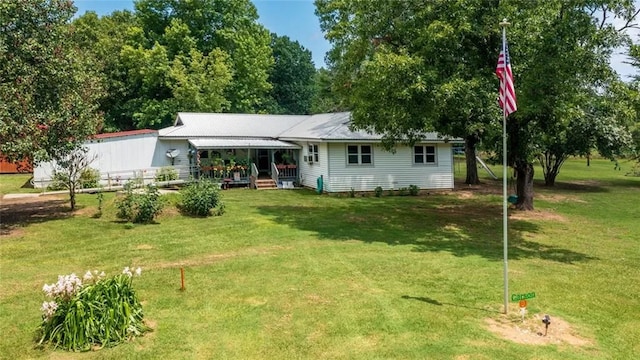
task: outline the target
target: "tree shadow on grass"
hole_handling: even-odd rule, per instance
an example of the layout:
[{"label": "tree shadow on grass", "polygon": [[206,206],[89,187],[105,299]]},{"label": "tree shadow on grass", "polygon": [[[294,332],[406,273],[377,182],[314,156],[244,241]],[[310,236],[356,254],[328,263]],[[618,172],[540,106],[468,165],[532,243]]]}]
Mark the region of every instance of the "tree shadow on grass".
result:
[{"label": "tree shadow on grass", "polygon": [[[262,206],[257,208],[259,212],[274,219],[275,222],[305,231],[315,232],[321,239],[341,241],[356,240],[368,243],[380,242],[392,245],[414,245],[413,251],[422,252],[448,252],[456,256],[469,256],[476,255],[494,261],[503,260],[502,209],[501,205],[490,205],[474,201],[457,201],[449,197],[423,197],[421,198],[397,198],[336,199],[332,201],[321,201],[321,205],[307,206],[285,205]],[[539,258],[557,262],[572,263],[596,259],[585,254],[562,248],[540,244],[523,238],[525,233],[535,233],[539,231],[539,225],[528,221],[512,218],[509,222],[509,258],[514,260],[529,258]]]},{"label": "tree shadow on grass", "polygon": [[439,301],[428,297],[419,297],[404,295],[400,298],[408,300],[415,300],[424,302],[432,305],[439,306],[450,306],[464,308],[468,309],[481,311],[493,313],[500,313],[499,311],[482,308],[475,307],[463,305],[444,302]]},{"label": "tree shadow on grass", "polygon": [[40,223],[53,220],[67,218],[73,215],[68,206],[68,200],[51,198],[45,199],[38,198],[34,199],[26,199],[19,201],[3,201],[0,207],[0,235],[4,236],[13,234],[18,229],[34,223]]}]

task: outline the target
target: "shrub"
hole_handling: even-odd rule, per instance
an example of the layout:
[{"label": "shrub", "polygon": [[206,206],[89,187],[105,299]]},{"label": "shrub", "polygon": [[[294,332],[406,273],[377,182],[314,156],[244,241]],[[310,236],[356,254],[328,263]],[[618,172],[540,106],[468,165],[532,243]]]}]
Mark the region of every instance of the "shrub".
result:
[{"label": "shrub", "polygon": [[206,179],[201,179],[201,180],[193,182],[180,191],[182,197],[180,207],[182,211],[190,215],[201,216],[207,216],[211,215],[211,210],[220,205],[220,208],[216,215],[220,215],[224,212],[224,208],[220,200],[220,193],[218,184]]},{"label": "shrub", "polygon": [[[88,270],[82,280],[74,274],[58,277],[58,282],[50,285],[44,284],[43,291],[52,300],[43,302],[41,309],[43,311],[42,322],[39,328],[39,344],[51,343],[54,347],[58,347],[72,351],[87,351],[96,346],[114,346],[131,338],[142,334],[150,329],[143,324],[143,314],[142,307],[132,285],[132,271],[126,266],[123,273],[106,279],[103,271],[100,275],[96,269],[93,273]],[[141,272],[139,267],[135,272],[139,276]]]},{"label": "shrub", "polygon": [[[87,168],[82,170],[78,178],[76,186],[83,189],[90,188],[95,188],[99,186],[100,174],[99,170],[91,168]],[[64,171],[55,171],[53,175],[52,181],[47,187],[48,190],[55,191],[64,190],[69,188],[69,175]]]},{"label": "shrub", "polygon": [[163,167],[156,173],[155,177],[155,181],[158,182],[177,180],[178,178],[178,172],[172,167]]},{"label": "shrub", "polygon": [[116,216],[120,219],[135,223],[147,223],[151,222],[161,213],[164,203],[157,188],[151,185],[147,186],[144,191],[134,192],[134,183],[128,183],[124,185],[125,195],[116,202],[116,206],[118,209]]},{"label": "shrub", "polygon": [[51,183],[47,186],[47,190],[54,191],[64,190],[67,189],[67,185],[69,181],[68,175],[63,172],[58,171],[54,171]]},{"label": "shrub", "polygon": [[100,179],[100,174],[99,170],[92,168],[86,168],[81,171],[79,180],[80,180],[81,187],[86,189],[89,188],[98,188]]},{"label": "shrub", "polygon": [[383,190],[381,186],[377,186],[374,191],[375,195],[375,197],[381,197],[383,193]]},{"label": "shrub", "polygon": [[398,196],[406,196],[408,192],[408,188],[404,187],[398,190]]},{"label": "shrub", "polygon": [[349,197],[351,198],[355,198],[355,193],[356,195],[354,188],[351,188],[349,192]]},{"label": "shrub", "polygon": [[420,189],[415,185],[409,185],[409,190],[408,188],[409,194],[409,195],[413,196],[417,196],[419,193]]}]

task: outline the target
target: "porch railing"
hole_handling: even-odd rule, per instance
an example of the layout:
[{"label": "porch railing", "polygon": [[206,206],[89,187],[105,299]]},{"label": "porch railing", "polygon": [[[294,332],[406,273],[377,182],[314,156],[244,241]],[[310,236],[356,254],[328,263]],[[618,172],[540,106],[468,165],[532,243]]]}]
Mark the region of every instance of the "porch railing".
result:
[{"label": "porch railing", "polygon": [[296,179],[297,179],[298,175],[297,169],[297,165],[272,164],[278,172],[279,176],[279,178]]},{"label": "porch railing", "polygon": [[279,172],[277,168],[275,163],[272,162],[271,165],[271,177],[273,181],[277,184],[279,179]]},{"label": "porch railing", "polygon": [[250,183],[250,187],[251,189],[255,189],[256,187],[256,181],[258,177],[259,171],[255,163],[251,163],[251,168]]}]

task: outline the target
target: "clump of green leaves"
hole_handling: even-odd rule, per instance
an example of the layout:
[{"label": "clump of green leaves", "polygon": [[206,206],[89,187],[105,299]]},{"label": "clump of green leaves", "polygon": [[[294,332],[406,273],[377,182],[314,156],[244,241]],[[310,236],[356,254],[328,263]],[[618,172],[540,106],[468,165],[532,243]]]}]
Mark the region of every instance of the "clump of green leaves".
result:
[{"label": "clump of green leaves", "polygon": [[150,330],[143,322],[143,310],[132,284],[132,274],[141,275],[140,267],[134,271],[126,267],[122,273],[112,277],[106,278],[104,273],[87,271],[82,280],[73,274],[58,277],[58,282],[50,285],[44,285],[43,290],[51,300],[43,303],[41,309],[43,311],[42,322],[39,328],[39,346],[50,342],[53,346],[72,351],[86,351],[95,347],[114,346]]},{"label": "clump of green leaves", "polygon": [[409,190],[408,189],[407,187],[403,187],[398,190],[398,196],[405,196],[407,195]]},{"label": "clump of green leaves", "polygon": [[104,198],[104,194],[102,190],[103,190],[101,187],[100,189],[97,193],[96,196],[98,203],[98,210],[95,215],[94,213],[94,218],[100,218],[102,215]]},{"label": "clump of green leaves", "polygon": [[413,196],[417,196],[419,193],[420,189],[415,185],[409,185],[408,192],[409,190],[409,195]]},{"label": "clump of green leaves", "polygon": [[[96,169],[90,168],[86,168],[81,171],[77,181],[78,187],[84,189],[91,188],[95,188],[99,186],[100,172]],[[66,171],[55,171],[53,174],[52,181],[47,187],[48,190],[54,191],[65,190],[69,188],[70,179],[69,175]]]},{"label": "clump of green leaves", "polygon": [[349,197],[351,198],[355,198],[356,193],[354,189],[355,188],[351,188],[349,192]]},{"label": "clump of green leaves", "polygon": [[162,199],[158,190],[155,186],[149,185],[142,189],[136,189],[134,183],[130,182],[124,185],[125,195],[116,201],[116,206],[118,209],[116,216],[121,219],[134,223],[150,223],[160,214],[165,204],[164,199]]},{"label": "clump of green leaves", "polygon": [[156,173],[155,178],[155,182],[160,182],[176,180],[178,179],[178,172],[172,167],[163,167]]},{"label": "clump of green leaves", "polygon": [[201,180],[193,182],[180,191],[182,199],[181,200],[180,209],[187,214],[197,216],[209,216],[214,208],[219,207],[219,209],[216,213],[216,215],[220,215],[224,213],[224,206],[220,199],[221,197],[218,184],[207,179],[201,179]]},{"label": "clump of green leaves", "polygon": [[381,197],[383,193],[383,188],[381,186],[377,186],[374,190],[375,197]]},{"label": "clump of green leaves", "polygon": [[90,168],[86,168],[81,171],[80,178],[81,187],[85,189],[90,188],[96,188],[99,186],[100,176],[100,172],[98,169]]}]

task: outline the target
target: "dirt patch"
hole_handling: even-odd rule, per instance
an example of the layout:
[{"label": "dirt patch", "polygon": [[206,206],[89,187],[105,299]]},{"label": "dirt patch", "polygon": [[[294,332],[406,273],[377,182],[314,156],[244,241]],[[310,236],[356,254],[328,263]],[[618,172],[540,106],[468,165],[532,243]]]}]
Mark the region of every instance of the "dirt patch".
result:
[{"label": "dirt patch", "polygon": [[135,247],[137,248],[135,249],[140,250],[151,250],[155,248],[151,245],[147,244],[141,244]]},{"label": "dirt patch", "polygon": [[509,217],[510,219],[519,220],[538,220],[549,221],[566,222],[567,220],[564,216],[550,211],[533,210],[529,211],[516,211],[510,212]]},{"label": "dirt patch", "polygon": [[521,319],[512,317],[492,318],[485,319],[487,329],[493,333],[507,340],[522,344],[537,345],[548,345],[552,344],[559,345],[564,344],[578,347],[583,346],[592,345],[593,341],[579,336],[569,323],[562,319],[557,317],[551,318],[551,322],[546,335],[544,335],[545,329],[542,319],[544,315],[538,314],[528,315],[523,323]]},{"label": "dirt patch", "polygon": [[568,202],[572,202],[585,203],[587,202],[581,199],[576,196],[569,195],[555,194],[536,194],[536,199],[537,199],[554,203]]},{"label": "dirt patch", "polygon": [[69,217],[73,214],[69,209],[67,199],[59,196],[41,196],[33,197],[8,198],[3,198],[0,204],[0,236],[16,236],[21,233],[20,228],[31,223],[38,223],[46,221]]}]

